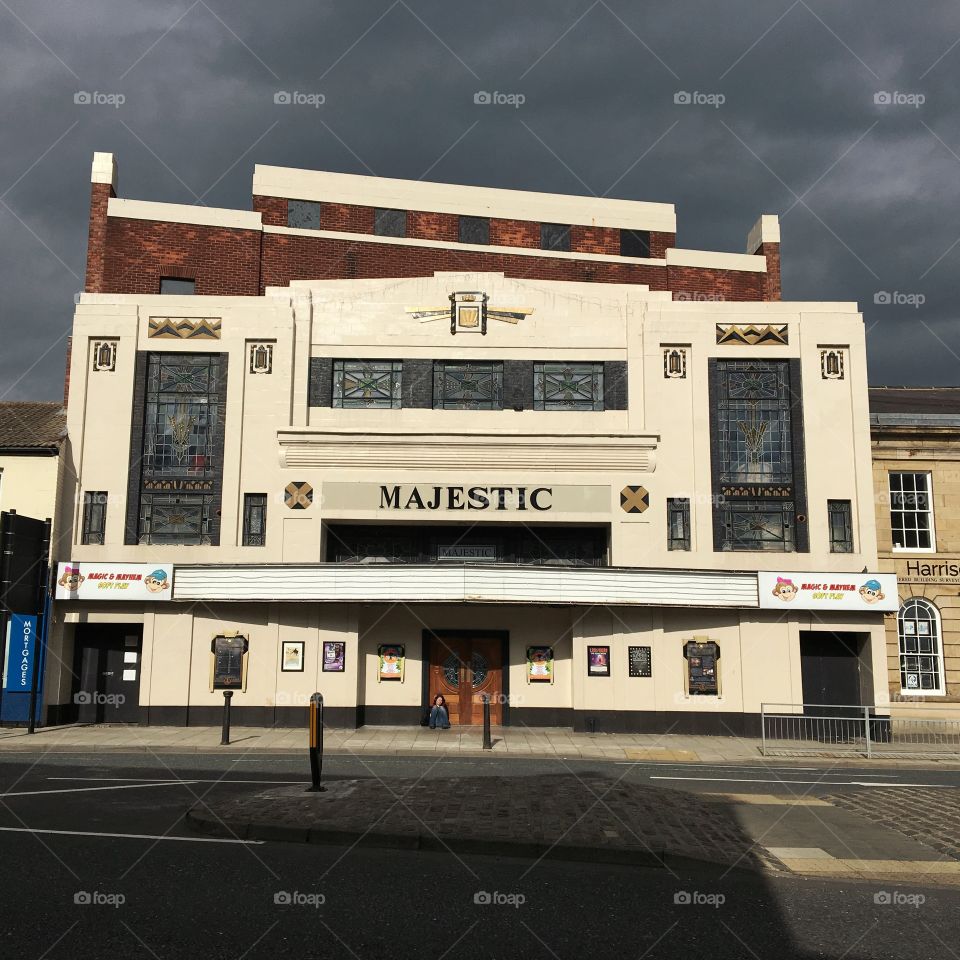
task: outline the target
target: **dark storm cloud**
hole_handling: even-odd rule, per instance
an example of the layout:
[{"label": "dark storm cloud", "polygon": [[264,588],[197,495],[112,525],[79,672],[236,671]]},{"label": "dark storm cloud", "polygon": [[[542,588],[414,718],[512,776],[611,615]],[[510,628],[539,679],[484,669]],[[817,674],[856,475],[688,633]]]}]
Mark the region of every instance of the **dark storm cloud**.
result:
[{"label": "dark storm cloud", "polygon": [[[960,342],[955,303],[960,250],[960,116],[956,109],[960,53],[960,11],[955,4],[891,5],[872,2],[676,3],[656,6],[623,2],[440,3],[435,0],[269,4],[215,0],[164,5],[98,0],[70,6],[45,0],[0,2],[0,128],[0,237],[4,282],[0,394],[8,398],[57,397],[74,295],[83,285],[90,156],[96,150],[114,151],[120,163],[120,196],[248,209],[254,162],[487,185],[674,202],[682,246],[743,251],[746,232],[761,212],[782,214],[784,296],[789,299],[858,300],[868,323],[873,383],[956,383]],[[325,95],[322,107],[276,105],[279,90]],[[478,90],[523,95],[522,107],[475,105]],[[77,91],[123,96],[122,106],[73,103]],[[674,103],[677,91],[723,96],[721,106]],[[880,92],[926,97],[922,105],[874,102]]]}]

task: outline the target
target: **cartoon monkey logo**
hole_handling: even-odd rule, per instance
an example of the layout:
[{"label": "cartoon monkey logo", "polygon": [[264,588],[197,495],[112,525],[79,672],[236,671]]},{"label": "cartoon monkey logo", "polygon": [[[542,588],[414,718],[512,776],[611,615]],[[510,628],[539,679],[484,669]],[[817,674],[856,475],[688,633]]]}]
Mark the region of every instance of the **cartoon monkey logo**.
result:
[{"label": "cartoon monkey logo", "polygon": [[881,589],[881,585],[879,581],[875,579],[871,579],[864,583],[858,591],[864,602],[871,605],[883,600],[885,596]]},{"label": "cartoon monkey logo", "polygon": [[785,602],[791,602],[796,598],[798,591],[796,586],[791,579],[778,577],[777,582],[772,592],[774,596]]},{"label": "cartoon monkey logo", "polygon": [[165,570],[159,568],[144,578],[144,585],[149,592],[154,593],[159,593],[169,588],[168,576]]},{"label": "cartoon monkey logo", "polygon": [[71,592],[76,592],[82,584],[86,578],[81,575],[79,567],[70,565],[64,565],[63,572],[58,582],[60,586]]}]

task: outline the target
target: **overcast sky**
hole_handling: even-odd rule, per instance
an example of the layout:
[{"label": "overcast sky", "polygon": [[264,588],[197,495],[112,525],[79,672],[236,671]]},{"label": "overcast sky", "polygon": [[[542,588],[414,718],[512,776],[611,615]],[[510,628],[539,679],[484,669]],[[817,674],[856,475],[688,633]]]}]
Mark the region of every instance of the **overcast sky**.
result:
[{"label": "overcast sky", "polygon": [[[870,0],[635,3],[624,0],[471,3],[412,0],[134,2],[130,0],[0,0],[0,264],[2,268],[0,398],[59,398],[74,294],[83,287],[91,155],[98,150],[117,154],[120,197],[249,209],[254,163],[675,203],[679,246],[744,252],[746,233],[761,212],[781,215],[784,299],[858,301],[867,322],[872,384],[959,384],[958,278],[960,274],[960,3],[882,4]],[[475,104],[478,90],[512,95],[523,104]],[[297,92],[322,105],[274,103],[278,91]],[[75,103],[79,92],[98,95],[101,102]]]}]

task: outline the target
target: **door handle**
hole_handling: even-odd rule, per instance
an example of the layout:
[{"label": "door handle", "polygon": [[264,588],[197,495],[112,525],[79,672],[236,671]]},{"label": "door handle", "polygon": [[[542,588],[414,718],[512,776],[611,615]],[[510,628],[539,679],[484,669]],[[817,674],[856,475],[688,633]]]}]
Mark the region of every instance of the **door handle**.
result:
[{"label": "door handle", "polygon": [[114,675],[114,671],[103,671],[101,676],[112,676]]}]

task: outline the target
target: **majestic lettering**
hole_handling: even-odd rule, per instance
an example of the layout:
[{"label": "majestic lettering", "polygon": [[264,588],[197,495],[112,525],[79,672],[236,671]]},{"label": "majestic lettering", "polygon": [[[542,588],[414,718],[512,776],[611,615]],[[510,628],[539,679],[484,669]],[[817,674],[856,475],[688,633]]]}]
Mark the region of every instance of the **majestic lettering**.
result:
[{"label": "majestic lettering", "polygon": [[380,509],[429,511],[436,510],[465,510],[524,511],[531,509],[542,512],[552,510],[553,489],[549,487],[495,487],[431,486],[425,487],[398,485],[380,485]]}]

